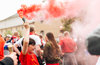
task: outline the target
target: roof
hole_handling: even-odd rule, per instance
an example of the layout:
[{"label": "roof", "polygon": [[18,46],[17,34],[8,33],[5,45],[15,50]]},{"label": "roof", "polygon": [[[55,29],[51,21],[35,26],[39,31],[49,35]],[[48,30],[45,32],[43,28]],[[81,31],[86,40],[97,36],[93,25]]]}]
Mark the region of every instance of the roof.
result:
[{"label": "roof", "polygon": [[[9,17],[5,19],[0,21],[0,29],[9,28],[9,27],[13,27],[21,25],[23,25],[23,21],[22,20],[18,15],[19,14],[15,14],[11,16],[9,16]],[[28,21],[31,23],[35,21],[33,20]]]}]

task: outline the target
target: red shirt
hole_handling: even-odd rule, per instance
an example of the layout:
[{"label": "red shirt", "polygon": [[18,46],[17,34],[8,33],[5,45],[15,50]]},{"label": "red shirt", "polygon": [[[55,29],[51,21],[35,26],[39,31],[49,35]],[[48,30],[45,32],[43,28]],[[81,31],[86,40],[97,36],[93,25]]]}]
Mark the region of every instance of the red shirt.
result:
[{"label": "red shirt", "polygon": [[38,34],[30,32],[29,36],[30,35],[35,35],[40,36]]},{"label": "red shirt", "polygon": [[4,56],[4,46],[5,42],[3,38],[0,36],[0,60],[2,60]]},{"label": "red shirt", "polygon": [[29,55],[28,53],[25,55],[22,54],[22,51],[19,57],[19,59],[21,63],[21,65],[39,65],[39,63],[35,54],[33,54]]},{"label": "red shirt", "polygon": [[51,64],[46,63],[48,64],[45,65],[59,65],[59,63]]},{"label": "red shirt", "polygon": [[76,48],[76,44],[73,39],[72,39],[68,37],[64,37],[62,40],[61,39],[59,44],[61,45],[62,51],[64,53],[71,53],[75,51],[77,47]]},{"label": "red shirt", "polygon": [[30,31],[30,35],[33,35],[32,31],[31,33]]}]

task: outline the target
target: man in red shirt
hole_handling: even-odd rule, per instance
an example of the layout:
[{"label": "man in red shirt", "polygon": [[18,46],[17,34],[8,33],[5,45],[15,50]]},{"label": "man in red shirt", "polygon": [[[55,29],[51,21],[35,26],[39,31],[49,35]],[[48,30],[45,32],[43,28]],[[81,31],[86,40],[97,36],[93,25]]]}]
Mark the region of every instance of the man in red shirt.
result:
[{"label": "man in red shirt", "polygon": [[4,46],[5,42],[3,38],[2,38],[0,34],[0,60],[2,60],[4,56]]},{"label": "man in red shirt", "polygon": [[30,31],[29,23],[27,22],[24,23],[25,31],[24,29],[25,34],[24,32],[24,38],[22,42],[23,46],[23,48],[19,57],[19,59],[21,63],[21,65],[39,65],[39,63],[36,56],[33,51],[35,48],[35,43],[34,39],[29,38],[29,29]]},{"label": "man in red shirt", "polygon": [[64,36],[62,40],[61,39],[59,43],[60,45],[62,50],[63,56],[64,54],[63,61],[63,65],[77,65],[75,55],[74,57],[74,53],[77,48],[76,44],[72,38],[70,37],[69,32],[65,31],[64,34]]}]

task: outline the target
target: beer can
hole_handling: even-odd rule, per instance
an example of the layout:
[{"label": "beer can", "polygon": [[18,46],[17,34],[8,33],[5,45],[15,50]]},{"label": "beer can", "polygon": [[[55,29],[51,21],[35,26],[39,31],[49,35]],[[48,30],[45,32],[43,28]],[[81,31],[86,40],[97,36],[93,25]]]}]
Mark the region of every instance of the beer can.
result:
[{"label": "beer can", "polygon": [[10,53],[13,52],[13,45],[11,43],[9,46],[8,44],[8,49]]}]

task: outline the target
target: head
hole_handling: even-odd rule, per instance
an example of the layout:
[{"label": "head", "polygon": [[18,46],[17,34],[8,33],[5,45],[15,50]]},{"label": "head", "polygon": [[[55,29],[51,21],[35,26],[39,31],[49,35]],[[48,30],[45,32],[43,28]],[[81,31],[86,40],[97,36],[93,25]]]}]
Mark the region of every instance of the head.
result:
[{"label": "head", "polygon": [[46,34],[46,39],[47,41],[51,41],[55,40],[54,37],[53,33],[49,32]]},{"label": "head", "polygon": [[59,47],[54,37],[53,33],[50,32],[46,34],[46,36],[47,40],[51,42],[52,48],[53,50],[52,51],[56,56],[56,53],[59,53]]},{"label": "head", "polygon": [[65,31],[64,34],[64,36],[70,36],[70,35],[68,31]]},{"label": "head", "polygon": [[18,37],[19,35],[19,33],[18,32],[14,32],[14,36]]},{"label": "head", "polygon": [[5,37],[5,41],[7,41],[11,39],[11,36],[6,35],[8,36]]},{"label": "head", "polygon": [[44,38],[42,36],[42,35],[39,35],[40,39]]},{"label": "head", "polygon": [[[30,38],[29,39],[28,51],[29,53],[33,53],[34,48],[35,50],[35,45],[36,43],[34,39]],[[23,40],[22,43],[23,45]]]},{"label": "head", "polygon": [[44,35],[44,30],[42,30],[41,29],[40,34]]},{"label": "head", "polygon": [[30,31],[31,33],[35,33],[34,27],[30,27]]},{"label": "head", "polygon": [[53,42],[51,44],[55,47],[53,48],[58,48],[58,46],[53,34],[53,33],[50,32],[46,34],[46,37],[47,41]]},{"label": "head", "polygon": [[14,36],[18,36],[18,32],[14,32]]}]

